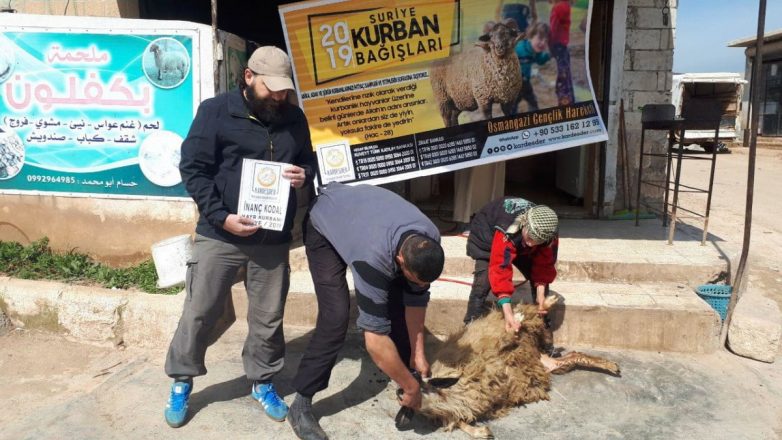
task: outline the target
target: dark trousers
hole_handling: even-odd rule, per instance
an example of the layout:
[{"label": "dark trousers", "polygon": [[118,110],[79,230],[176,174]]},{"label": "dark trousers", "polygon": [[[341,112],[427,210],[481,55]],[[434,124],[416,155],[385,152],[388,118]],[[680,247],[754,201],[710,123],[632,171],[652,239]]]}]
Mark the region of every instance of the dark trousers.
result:
[{"label": "dark trousers", "polygon": [[569,52],[567,46],[560,44],[552,44],[550,47],[551,54],[556,59],[557,67],[557,76],[555,89],[558,99],[558,106],[574,104],[575,100]]},{"label": "dark trousers", "polygon": [[521,83],[521,91],[519,94],[519,100],[516,104],[516,108],[517,110],[522,101],[527,101],[527,112],[533,112],[538,109],[538,99],[535,95],[535,90],[532,89],[532,82],[528,79],[522,78]]},{"label": "dark trousers", "polygon": [[[488,295],[491,290],[488,271],[489,261],[482,259],[476,259],[475,264],[473,284],[468,301],[467,310],[464,320],[465,325],[466,324],[486,314],[489,309],[485,307],[485,302]],[[530,287],[533,303],[537,303],[536,290],[534,284],[534,280],[530,279],[531,271],[531,261],[527,258],[521,257],[517,257],[512,264],[519,269],[527,280]],[[546,295],[549,295],[549,287],[546,285]]]},{"label": "dark trousers", "polygon": [[512,112],[514,115],[518,113],[518,109],[519,105],[522,101],[526,101],[528,105],[527,106],[526,112],[530,112],[538,110],[539,106],[533,88],[529,79],[522,78],[522,86],[518,97],[514,106],[513,107]]},{"label": "dark trousers", "polygon": [[[346,278],[347,264],[336,251],[330,242],[313,227],[308,217],[304,222],[303,237],[311,275],[314,283],[318,306],[318,313],[315,330],[302,358],[296,375],[293,381],[293,386],[298,393],[306,397],[311,397],[316,393],[326,388],[340,351],[344,345],[349,321],[350,303],[349,290]],[[404,280],[399,278],[393,282],[389,294],[388,310],[392,326],[390,337],[396,346],[404,364],[409,366],[411,349],[405,319],[401,288]]]}]

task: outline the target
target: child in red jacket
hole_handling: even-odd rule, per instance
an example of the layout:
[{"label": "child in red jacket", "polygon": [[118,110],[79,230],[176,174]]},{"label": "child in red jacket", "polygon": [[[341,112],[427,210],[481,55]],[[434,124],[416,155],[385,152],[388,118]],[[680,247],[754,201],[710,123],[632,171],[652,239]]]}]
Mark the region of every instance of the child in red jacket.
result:
[{"label": "child in red jacket", "polygon": [[[548,290],[548,286],[556,277],[555,267],[558,245],[558,220],[555,212],[546,206],[538,205],[521,198],[506,197],[491,202],[484,207],[472,218],[466,253],[475,260],[475,268],[473,285],[464,322],[468,323],[484,314],[484,301],[491,290],[498,299],[497,305],[502,308],[506,323],[506,330],[517,332],[521,325],[514,318],[510,304],[514,288],[512,279],[514,266],[518,268],[530,283],[534,300],[541,306]],[[546,313],[541,307],[540,313]]]}]

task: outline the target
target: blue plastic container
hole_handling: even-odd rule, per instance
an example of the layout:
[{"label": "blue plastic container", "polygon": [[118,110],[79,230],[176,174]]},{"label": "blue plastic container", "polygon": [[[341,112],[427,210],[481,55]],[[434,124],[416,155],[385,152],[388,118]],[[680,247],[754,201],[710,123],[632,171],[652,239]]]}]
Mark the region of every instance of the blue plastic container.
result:
[{"label": "blue plastic container", "polygon": [[727,310],[732,291],[732,286],[724,285],[704,284],[697,287],[696,292],[700,298],[707,302],[720,316],[723,321],[726,318]]}]

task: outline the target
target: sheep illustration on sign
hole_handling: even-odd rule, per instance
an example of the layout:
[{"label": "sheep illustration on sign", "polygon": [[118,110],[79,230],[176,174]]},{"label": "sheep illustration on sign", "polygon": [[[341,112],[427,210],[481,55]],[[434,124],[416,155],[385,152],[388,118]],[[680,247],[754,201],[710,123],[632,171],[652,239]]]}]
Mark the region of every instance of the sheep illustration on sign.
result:
[{"label": "sheep illustration on sign", "polygon": [[511,115],[522,85],[521,69],[514,50],[515,44],[525,36],[519,31],[515,20],[509,18],[497,23],[490,21],[484,25],[483,34],[475,46],[460,54],[433,64],[430,70],[430,79],[434,96],[438,104],[440,113],[446,127],[458,126],[458,117],[461,112],[480,109],[485,120],[491,119],[493,103],[500,103],[504,116]]},{"label": "sheep illustration on sign", "polygon": [[178,41],[169,37],[157,39],[150,43],[143,57],[143,70],[148,80],[155,85],[162,88],[173,88],[179,86],[185,79],[189,73],[190,63],[185,47]]}]

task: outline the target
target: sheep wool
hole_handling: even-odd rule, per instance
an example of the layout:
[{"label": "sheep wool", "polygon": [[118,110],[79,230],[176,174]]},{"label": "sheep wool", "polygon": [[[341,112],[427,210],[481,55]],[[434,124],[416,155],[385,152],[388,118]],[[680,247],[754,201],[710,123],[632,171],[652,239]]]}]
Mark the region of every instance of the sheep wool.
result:
[{"label": "sheep wool", "polygon": [[[541,357],[544,348],[552,343],[552,335],[545,325],[536,305],[519,304],[513,309],[522,327],[517,334],[505,332],[505,322],[501,311],[496,311],[472,322],[460,331],[450,336],[439,350],[431,367],[433,379],[422,385],[422,402],[420,414],[429,419],[439,422],[448,430],[456,428],[463,430],[474,438],[493,438],[487,425],[474,425],[477,420],[496,418],[507,414],[512,407],[548,399],[551,386],[551,374],[562,374],[577,368],[588,368],[618,376],[621,370],[615,362],[577,352],[570,352],[559,358],[550,358],[545,365]],[[560,298],[556,295],[550,295],[543,303],[543,308],[549,310]],[[445,387],[437,387],[437,383],[450,383]]]},{"label": "sheep wool", "polygon": [[433,93],[446,127],[457,126],[460,112],[480,109],[486,121],[490,119],[494,102],[501,104],[504,115],[513,114],[513,107],[521,90],[522,82],[520,65],[515,55],[514,47],[520,37],[514,20],[506,20],[501,23],[488,22],[485,27],[486,34],[480,38],[479,47],[473,47],[461,54],[439,63],[434,63],[430,71],[430,77]]}]

